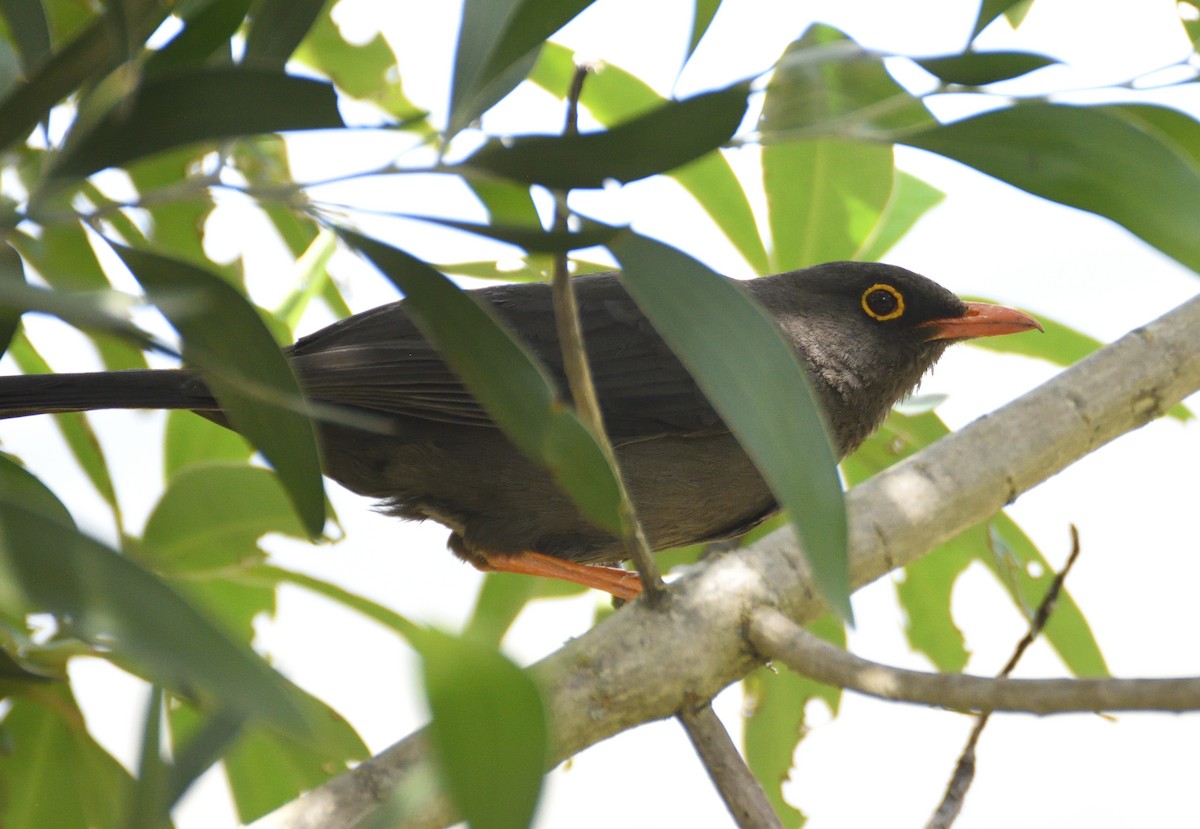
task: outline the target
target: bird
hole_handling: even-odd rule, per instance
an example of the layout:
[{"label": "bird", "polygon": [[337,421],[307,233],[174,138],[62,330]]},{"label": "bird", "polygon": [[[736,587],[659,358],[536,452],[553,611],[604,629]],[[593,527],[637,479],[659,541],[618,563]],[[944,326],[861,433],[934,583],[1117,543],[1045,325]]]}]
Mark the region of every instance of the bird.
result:
[{"label": "bird", "polygon": [[[284,350],[305,397],[326,407],[373,416],[370,428],[350,418],[332,417],[316,421],[324,473],[353,492],[375,499],[382,511],[405,520],[436,520],[450,529],[449,550],[480,569],[564,578],[630,600],[642,589],[635,573],[612,566],[628,558],[623,540],[588,521],[542,466],[526,457],[508,440],[415,324],[401,300],[347,317],[300,339]],[[775,496],[725,423],[622,285],[618,271],[573,278],[583,335],[604,422],[630,495],[652,550],[737,538],[779,511]],[[736,282],[774,321],[808,373],[838,459],[860,446],[955,341],[1042,329],[1032,316],[1005,306],[965,301],[927,277],[890,264],[842,261]],[[199,373],[186,368],[0,377],[0,418],[97,409],[189,409],[229,426]],[[520,282],[473,290],[543,363],[565,396],[566,384],[549,284]],[[712,337],[737,337],[737,331],[713,331]]]}]

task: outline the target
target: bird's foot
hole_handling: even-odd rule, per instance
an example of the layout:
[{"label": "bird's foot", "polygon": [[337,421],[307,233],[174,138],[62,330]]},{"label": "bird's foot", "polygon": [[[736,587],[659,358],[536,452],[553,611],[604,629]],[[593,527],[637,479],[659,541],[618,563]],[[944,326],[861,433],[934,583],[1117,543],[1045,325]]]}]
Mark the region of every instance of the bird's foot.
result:
[{"label": "bird's foot", "polygon": [[472,557],[472,563],[481,571],[504,572],[560,579],[587,587],[607,592],[618,598],[628,601],[638,597],[642,591],[642,584],[638,573],[618,568],[594,565],[586,565],[535,552],[524,552],[512,555],[495,554]]}]

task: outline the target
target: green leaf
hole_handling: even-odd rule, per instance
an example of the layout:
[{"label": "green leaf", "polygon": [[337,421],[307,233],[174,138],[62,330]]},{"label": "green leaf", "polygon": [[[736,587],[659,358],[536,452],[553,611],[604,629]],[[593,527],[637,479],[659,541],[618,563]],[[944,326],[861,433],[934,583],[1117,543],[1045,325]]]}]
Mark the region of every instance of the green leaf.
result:
[{"label": "green leaf", "polygon": [[830,137],[857,140],[888,138],[931,125],[935,122],[923,103],[896,83],[885,68],[883,55],[865,50],[838,30],[820,24],[810,27],[800,39],[790,44],[777,64],[768,85],[759,126],[760,140],[765,143]]},{"label": "green leaf", "polygon": [[[757,221],[742,184],[723,153],[709,153],[696,161],[666,173],[681,184],[703,208],[756,273],[766,273],[770,270],[766,249],[759,231]],[[604,64],[589,76],[584,86],[580,102],[601,124],[609,127],[661,106],[665,100],[643,81],[616,66]],[[548,42],[543,48],[538,62],[529,79],[554,94],[565,97],[574,69],[574,56],[567,48]]]},{"label": "green leaf", "polygon": [[340,233],[406,295],[405,307],[426,337],[437,346],[439,353],[515,445],[529,457],[543,464],[591,522],[617,535],[621,530],[617,481],[596,440],[569,407],[558,398],[554,382],[527,349],[490,311],[432,268],[404,252],[345,230]]},{"label": "green leaf", "polygon": [[[744,687],[747,698],[743,720],[743,746],[747,764],[761,784],[783,826],[789,829],[797,829],[804,824],[804,816],[783,797],[782,787],[789,780],[796,748],[807,732],[806,709],[809,701],[821,698],[835,715],[840,703],[840,689],[820,684],[782,667],[778,669],[761,668],[745,678]],[[841,647],[845,647],[845,634],[843,626],[827,613],[808,627],[809,631]]]},{"label": "green leaf", "polygon": [[180,261],[118,245],[112,247],[146,290],[149,297],[181,334],[185,359],[200,370],[203,378],[234,426],[261,451],[277,472],[310,536],[320,535],[325,521],[325,502],[314,426],[304,413],[302,395],[285,357],[251,305],[231,285],[209,272]]},{"label": "green leaf", "polygon": [[901,170],[895,170],[895,177],[890,196],[878,221],[859,249],[850,258],[861,261],[881,261],[894,245],[899,242],[925,213],[944,199],[944,192]]},{"label": "green leaf", "polygon": [[[241,823],[246,824],[313,789],[337,774],[370,756],[369,750],[355,731],[338,712],[296,686],[288,684],[290,700],[313,726],[307,735],[283,734],[258,728],[246,728],[222,759]],[[174,733],[195,734],[194,710],[180,709],[183,716],[171,718]]]},{"label": "green leaf", "polygon": [[685,58],[686,61],[691,58],[715,16],[721,5],[721,0],[693,0],[693,18],[691,32]]},{"label": "green leaf", "polygon": [[969,86],[982,86],[1018,77],[1045,67],[1058,64],[1058,60],[1039,54],[1016,51],[996,51],[992,52],[965,52],[960,54],[914,60],[918,65],[944,82]]},{"label": "green leaf", "polygon": [[[834,456],[804,369],[772,319],[732,281],[722,277],[678,250],[627,231],[607,246],[622,266],[624,284],[657,331],[692,374],[696,382],[754,462],[794,522],[818,590],[834,610],[845,619],[851,619],[846,542],[846,513]],[[737,331],[736,338],[715,338],[711,331]]]},{"label": "green leaf", "polygon": [[1016,14],[1015,7],[1028,3],[1030,0],[982,0],[979,12],[971,34],[972,41],[993,21],[1002,14]]},{"label": "green leaf", "polygon": [[304,538],[305,534],[276,475],[269,470],[242,465],[207,464],[188,468],[174,476],[147,521],[142,541],[145,556],[157,572],[180,573],[232,566],[262,556],[256,542],[267,533],[279,533],[296,538]]},{"label": "green leaf", "polygon": [[724,89],[665,104],[647,113],[602,132],[563,136],[519,136],[506,143],[491,140],[457,167],[464,172],[481,171],[523,182],[534,183],[557,189],[602,187],[609,180],[628,182],[677,168],[718,148],[734,135],[745,113],[749,88],[748,83],[738,83]]},{"label": "green leaf", "polygon": [[116,829],[121,826],[125,805],[131,796],[135,784],[127,771],[88,734],[83,717],[67,685],[63,683],[41,688],[37,697],[20,697],[14,700],[3,720],[6,750],[0,754],[0,777],[4,782],[3,798],[0,802],[0,823],[7,829],[42,829],[48,827],[67,829]]},{"label": "green leaf", "polygon": [[460,813],[473,829],[524,829],[530,824],[538,799],[547,760],[547,720],[541,696],[531,677],[493,649],[429,629],[419,649],[423,658],[425,687],[432,716],[429,732],[442,778]]},{"label": "green leaf", "polygon": [[1152,132],[1143,128],[1145,115],[1134,121],[1109,109],[1036,102],[1026,102],[904,137],[901,142],[949,157],[1033,194],[1109,218],[1168,255],[1195,270],[1200,270],[1200,234],[1196,234],[1195,216],[1200,215],[1200,165]]},{"label": "green leaf", "polygon": [[281,131],[343,128],[333,87],[328,83],[256,69],[214,67],[188,70],[148,79],[128,97],[113,101],[111,106],[83,129],[73,128],[51,175],[57,178],[83,177],[101,169],[119,165],[175,147],[207,141]]},{"label": "green leaf", "polygon": [[822,140],[773,144],[763,147],[762,163],[773,245],[771,264],[772,272],[788,271],[821,263],[851,258],[877,224],[891,193],[894,176],[893,155],[890,148],[851,142]]},{"label": "green leaf", "polygon": [[247,33],[243,62],[247,65],[280,70],[312,26],[326,4],[326,0],[255,0]]},{"label": "green leaf", "polygon": [[240,434],[190,412],[182,411],[171,411],[166,413],[163,465],[164,478],[170,478],[191,465],[215,462],[248,462],[255,450]]},{"label": "green leaf", "polygon": [[385,38],[378,33],[366,43],[349,43],[332,20],[333,4],[328,4],[292,57],[312,67],[328,77],[349,96],[374,103],[403,125],[430,137],[434,136],[434,130],[424,118],[425,114],[405,95],[397,71],[396,57]]},{"label": "green leaf", "polygon": [[12,501],[6,493],[0,495],[0,606],[11,612],[54,614],[78,638],[109,650],[125,664],[133,665],[150,680],[291,731],[302,731],[307,727],[287,696],[280,678],[247,648],[236,645],[155,576],[122,556],[68,526]]},{"label": "green leaf", "polygon": [[453,136],[507,95],[525,76],[537,57],[537,50],[545,40],[590,5],[594,0],[466,0],[455,55],[448,136]]},{"label": "green leaf", "polygon": [[498,648],[503,640],[508,630],[529,601],[536,599],[575,596],[582,594],[586,589],[579,585],[556,579],[533,579],[505,573],[487,573],[476,600],[471,616],[464,628],[463,635],[483,644]]}]

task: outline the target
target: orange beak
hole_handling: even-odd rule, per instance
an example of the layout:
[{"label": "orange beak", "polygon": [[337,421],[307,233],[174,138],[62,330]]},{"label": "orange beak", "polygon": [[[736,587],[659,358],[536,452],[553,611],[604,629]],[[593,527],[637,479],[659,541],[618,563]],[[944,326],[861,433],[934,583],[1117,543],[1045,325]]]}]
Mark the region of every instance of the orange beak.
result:
[{"label": "orange beak", "polygon": [[967,302],[965,311],[961,316],[931,320],[920,325],[928,330],[927,340],[968,339],[1001,335],[1033,330],[1043,331],[1041,324],[1028,314],[1008,307],[977,302]]}]

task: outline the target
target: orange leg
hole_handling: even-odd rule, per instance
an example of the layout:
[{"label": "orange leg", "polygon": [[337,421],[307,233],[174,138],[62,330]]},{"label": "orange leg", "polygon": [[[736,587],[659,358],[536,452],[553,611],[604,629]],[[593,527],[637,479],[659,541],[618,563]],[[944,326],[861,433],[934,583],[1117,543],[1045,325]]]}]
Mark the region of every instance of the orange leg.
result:
[{"label": "orange leg", "polygon": [[642,586],[639,575],[635,572],[611,567],[581,564],[534,552],[525,552],[514,555],[502,555],[496,554],[472,561],[478,569],[485,571],[504,572],[561,579],[587,587],[604,591],[624,600],[632,600],[641,594]]}]

